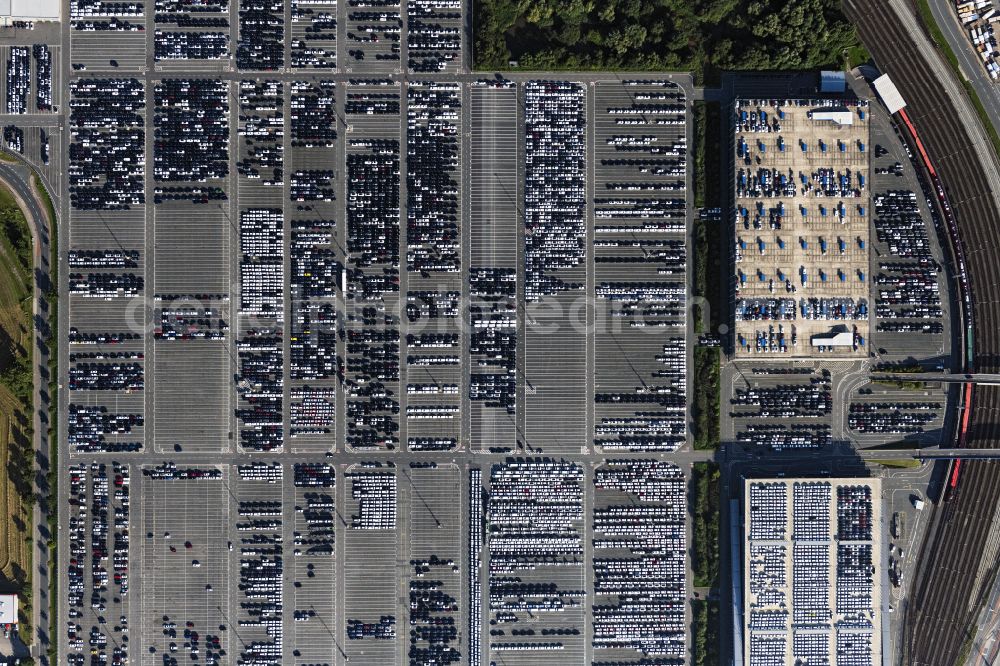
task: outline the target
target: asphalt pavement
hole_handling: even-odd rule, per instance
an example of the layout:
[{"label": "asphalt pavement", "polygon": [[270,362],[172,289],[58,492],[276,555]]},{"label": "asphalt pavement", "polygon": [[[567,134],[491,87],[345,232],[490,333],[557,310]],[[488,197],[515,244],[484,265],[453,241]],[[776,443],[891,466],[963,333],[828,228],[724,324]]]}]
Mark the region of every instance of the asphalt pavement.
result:
[{"label": "asphalt pavement", "polygon": [[1000,87],[987,74],[982,62],[974,50],[968,34],[959,21],[954,3],[933,1],[928,3],[935,21],[957,57],[963,74],[973,87],[983,104],[994,127],[1000,129]]}]

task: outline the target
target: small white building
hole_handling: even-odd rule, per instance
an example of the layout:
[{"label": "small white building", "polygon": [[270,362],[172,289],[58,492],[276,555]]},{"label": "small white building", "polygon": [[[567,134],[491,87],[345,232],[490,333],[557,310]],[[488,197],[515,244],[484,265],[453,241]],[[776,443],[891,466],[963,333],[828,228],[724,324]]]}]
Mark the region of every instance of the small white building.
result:
[{"label": "small white building", "polygon": [[61,3],[57,0],[0,0],[0,22],[8,23],[15,20],[32,21],[59,21],[61,17]]},{"label": "small white building", "polygon": [[809,117],[815,121],[829,121],[842,126],[849,125],[853,125],[854,119],[854,114],[851,110],[842,108],[823,108],[821,109],[816,109],[810,112]]},{"label": "small white building", "polygon": [[18,597],[14,594],[0,594],[0,625],[16,625],[18,621]]}]

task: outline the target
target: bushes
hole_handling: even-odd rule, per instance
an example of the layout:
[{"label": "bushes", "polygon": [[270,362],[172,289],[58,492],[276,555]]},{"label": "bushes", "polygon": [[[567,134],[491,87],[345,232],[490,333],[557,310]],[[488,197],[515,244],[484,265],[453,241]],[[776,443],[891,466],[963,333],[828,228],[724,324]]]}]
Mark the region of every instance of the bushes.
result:
[{"label": "bushes", "polygon": [[718,347],[695,347],[694,352],[694,367],[692,417],[694,424],[694,448],[699,449],[714,449],[719,446],[720,434],[719,413],[720,380],[719,361],[720,351]]},{"label": "bushes", "polygon": [[699,587],[715,587],[719,581],[719,534],[720,472],[717,464],[709,462],[695,463],[691,482],[694,503],[693,512],[693,550],[692,565],[694,576],[694,586]]},{"label": "bushes", "polygon": [[[695,206],[712,209],[721,207],[721,152],[720,143],[722,123],[720,104],[713,102],[696,101],[694,105],[694,140],[695,146],[694,171]],[[707,219],[696,216],[693,227],[694,270],[692,291],[694,295],[708,300],[711,332],[716,330],[725,312],[724,301],[721,296],[722,280],[718,265],[721,258],[727,256],[722,237],[722,222],[711,218]],[[700,334],[706,333],[700,304],[694,310],[695,333]]]},{"label": "bushes", "polygon": [[716,666],[720,663],[719,658],[719,606],[717,601],[707,600],[693,600],[692,605],[693,624],[692,629],[694,662],[695,666]]}]

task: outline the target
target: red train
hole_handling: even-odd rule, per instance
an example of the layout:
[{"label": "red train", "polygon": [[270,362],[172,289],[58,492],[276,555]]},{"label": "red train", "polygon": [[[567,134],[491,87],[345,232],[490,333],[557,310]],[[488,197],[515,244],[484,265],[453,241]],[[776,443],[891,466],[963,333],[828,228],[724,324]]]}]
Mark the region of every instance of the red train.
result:
[{"label": "red train", "polygon": [[[972,372],[973,362],[973,317],[971,295],[968,285],[964,254],[960,236],[942,185],[916,129],[905,110],[901,109],[898,113],[908,129],[923,163],[929,174],[944,214],[955,251],[964,305],[965,332],[967,337],[965,348],[965,372]],[[961,417],[957,435],[956,448],[964,448],[972,409],[973,383],[965,383],[960,404]],[[952,498],[958,489],[961,473],[962,459],[953,459],[944,496],[946,501]]]}]

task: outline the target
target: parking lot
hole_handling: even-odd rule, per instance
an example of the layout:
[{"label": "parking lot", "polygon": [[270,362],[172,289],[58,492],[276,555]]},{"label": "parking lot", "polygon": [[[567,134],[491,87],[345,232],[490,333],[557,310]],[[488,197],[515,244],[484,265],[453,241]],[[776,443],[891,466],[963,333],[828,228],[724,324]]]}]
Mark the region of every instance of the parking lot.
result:
[{"label": "parking lot", "polygon": [[116,463],[77,464],[69,470],[70,492],[69,529],[70,551],[67,598],[69,613],[65,634],[70,658],[82,663],[86,651],[116,665],[125,663],[129,653],[129,612],[135,595],[129,596],[129,532],[131,511],[130,472],[128,465]]},{"label": "parking lot", "polygon": [[294,546],[291,564],[292,586],[290,597],[293,620],[291,642],[296,665],[334,663],[336,658],[331,656],[341,650],[337,635],[337,614],[339,589],[337,585],[336,533],[342,534],[342,516],[337,507],[336,471],[331,465],[323,463],[298,463],[293,466]]},{"label": "parking lot", "polygon": [[465,14],[468,4],[459,0],[408,0],[406,22],[408,67],[411,72],[445,72],[449,73],[462,70],[465,66],[463,59],[463,36],[465,32]]},{"label": "parking lot", "polygon": [[403,20],[399,3],[394,0],[357,0],[349,5],[346,24],[346,57],[342,63],[345,72],[357,75],[376,75],[402,71],[402,49],[401,40]]},{"label": "parking lot", "polygon": [[186,71],[219,71],[228,66],[228,59],[231,53],[230,40],[230,8],[228,0],[201,3],[195,7],[176,0],[159,0],[156,4],[155,25],[153,37],[155,66],[158,71],[168,71],[182,68]]},{"label": "parking lot", "polygon": [[757,363],[743,363],[733,368],[730,403],[721,407],[733,424],[735,440],[746,449],[759,453],[763,449],[778,451],[821,448],[833,442],[832,426],[833,394],[833,374],[830,369],[813,364],[784,365]]},{"label": "parking lot", "polygon": [[873,346],[881,362],[896,362],[908,359],[936,361],[947,354],[949,341],[950,287],[945,277],[944,261],[934,220],[906,149],[880,112],[875,113],[873,126],[872,191],[874,214],[872,240],[874,250],[870,270],[874,282],[875,324]]},{"label": "parking lot", "polygon": [[685,441],[687,349],[686,260],[686,214],[687,132],[685,95],[675,83],[663,80],[629,80],[597,83],[596,88],[593,155],[595,332],[594,337],[594,443],[601,451],[670,451]]},{"label": "parking lot", "polygon": [[333,0],[291,0],[291,67],[299,69],[332,69],[337,67],[337,2]]},{"label": "parking lot", "polygon": [[[142,664],[150,666],[164,664],[164,657],[187,661],[199,654],[209,664],[209,653],[217,654],[231,649],[231,636],[236,627],[230,616],[230,584],[233,561],[228,547],[231,522],[230,486],[232,478],[227,468],[204,470],[147,466],[142,468],[140,541],[142,570],[148,574],[139,576],[141,599],[140,634],[137,654]],[[205,476],[190,476],[200,471],[206,472]]]},{"label": "parking lot", "polygon": [[[410,318],[410,295],[404,305],[402,301],[405,273],[401,274],[400,189],[400,87],[392,82],[375,81],[348,88],[345,106],[347,129],[347,205],[346,382],[347,445],[351,450],[397,449],[401,440],[401,367],[400,352],[402,317]],[[425,300],[414,294],[413,307],[417,315],[425,308],[449,307],[449,303],[430,297]]]},{"label": "parking lot", "polygon": [[108,2],[104,0],[70,0],[69,11],[70,38],[73,72],[111,72],[119,68],[135,71],[144,68],[146,64],[146,30],[150,28],[147,20],[146,3],[138,0],[126,2]]},{"label": "parking lot", "polygon": [[525,407],[524,446],[531,452],[562,453],[579,452],[587,440],[586,420],[579,417],[587,412],[586,378],[587,357],[586,252],[586,211],[587,89],[584,84],[570,81],[530,81],[524,84],[525,162],[524,189],[525,241],[525,312],[524,347]]},{"label": "parking lot", "polygon": [[462,620],[463,614],[458,611],[467,606],[463,582],[465,574],[462,544],[463,504],[454,500],[462,494],[462,473],[457,466],[414,463],[399,472],[406,481],[409,509],[408,523],[409,541],[408,548],[409,578],[408,591],[410,631],[407,650],[409,666],[431,663],[445,665],[463,663],[461,657],[466,651],[468,627]]},{"label": "parking lot", "polygon": [[381,665],[398,663],[399,644],[407,640],[408,631],[404,619],[399,615],[397,578],[400,547],[400,531],[397,526],[397,505],[398,477],[393,466],[361,463],[350,467],[345,473],[346,495],[344,517],[348,524],[345,536],[344,571],[344,604],[345,622],[344,651],[351,663]]},{"label": "parking lot", "polygon": [[[587,609],[596,569],[583,526],[596,517],[589,480],[595,437],[609,450],[668,450],[683,438],[685,345],[624,329],[614,340],[585,330],[597,317],[594,301],[620,302],[661,330],[686,326],[676,294],[684,253],[686,116],[651,109],[685,103],[685,93],[659,81],[631,86],[604,76],[492,78],[467,73],[461,4],[410,0],[408,7],[296,1],[287,9],[269,2],[107,5],[74,1],[69,163],[62,165],[61,134],[33,119],[10,124],[4,140],[69,181],[70,269],[69,444],[79,466],[99,455],[114,485],[112,458],[130,455],[136,526],[131,571],[108,568],[109,582],[141,587],[127,598],[108,585],[104,610],[78,619],[84,659],[94,625],[96,649],[144,664],[195,663],[314,664],[537,663],[556,657],[574,663],[601,658]],[[554,484],[567,494],[551,508],[524,502],[511,460],[475,470],[490,493],[484,505],[469,482],[471,455],[520,452],[569,458],[531,463],[526,490],[540,497]],[[648,134],[670,147],[646,150],[631,189],[615,178],[619,150],[605,138]],[[567,538],[548,544],[540,522],[529,530],[531,571],[518,564],[519,513],[548,522],[550,508]],[[29,86],[11,86],[34,114],[36,55],[29,48]],[[601,393],[643,396],[624,409],[597,397]],[[82,568],[84,614],[95,578],[90,563]],[[618,293],[599,285],[640,281],[657,286]],[[494,532],[466,520],[465,511],[503,526]],[[625,636],[631,629],[608,616],[607,636]],[[109,554],[115,543],[113,496],[108,521]],[[596,187],[610,188],[623,203],[607,203]],[[616,121],[649,117],[648,127]],[[595,236],[594,217],[610,220]]]},{"label": "parking lot", "polygon": [[638,652],[683,658],[687,655],[686,518],[687,511],[685,475],[679,467],[666,462],[650,460],[615,460],[597,468],[594,473],[593,526],[593,595],[591,599],[593,618],[592,646],[595,654],[608,661],[627,660]]},{"label": "parking lot", "polygon": [[584,545],[587,540],[584,530],[585,470],[574,463],[547,458],[528,459],[511,459],[493,466],[490,475],[487,505],[488,537],[489,651],[491,660],[520,665],[551,663],[554,654],[568,663],[584,662],[586,593]]},{"label": "parking lot", "polygon": [[461,154],[460,117],[463,101],[459,84],[410,84],[408,89],[407,110],[407,210],[406,259],[407,275],[405,371],[406,385],[406,445],[410,451],[444,451],[458,448],[461,429],[460,417],[462,372],[461,337],[461,309],[451,304],[459,301],[463,285],[461,266],[461,209],[459,199],[460,158]]},{"label": "parking lot", "polygon": [[517,202],[519,189],[518,94],[514,84],[507,82],[498,84],[483,83],[469,88],[472,134],[470,145],[470,194],[468,242],[470,285],[470,393],[469,413],[471,448],[477,451],[514,451],[517,441],[518,339],[517,297],[521,233]]},{"label": "parking lot", "polygon": [[739,356],[766,353],[790,358],[832,354],[840,358],[865,356],[868,347],[870,314],[868,273],[870,211],[869,198],[870,110],[867,100],[844,98],[833,101],[822,99],[737,99],[733,112],[735,156],[735,302],[736,352]]}]

